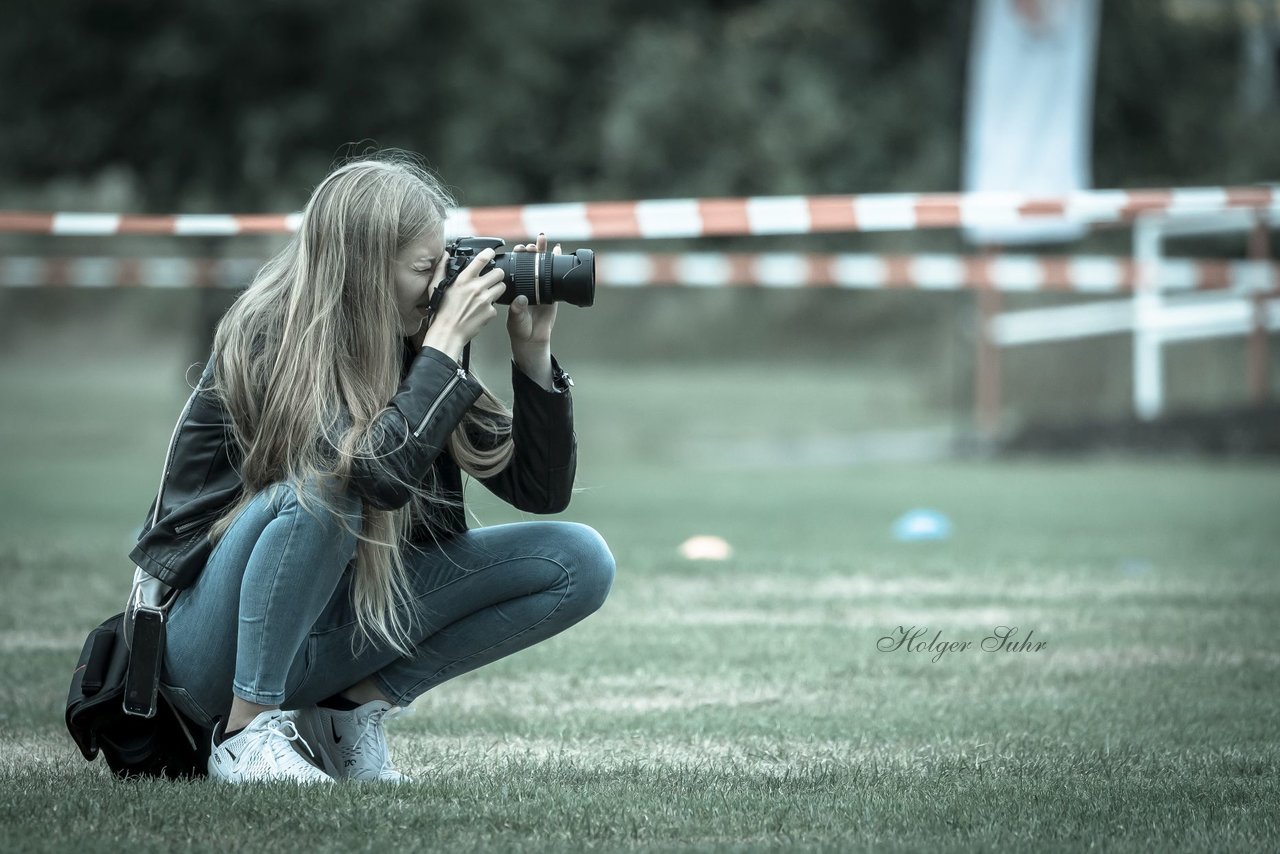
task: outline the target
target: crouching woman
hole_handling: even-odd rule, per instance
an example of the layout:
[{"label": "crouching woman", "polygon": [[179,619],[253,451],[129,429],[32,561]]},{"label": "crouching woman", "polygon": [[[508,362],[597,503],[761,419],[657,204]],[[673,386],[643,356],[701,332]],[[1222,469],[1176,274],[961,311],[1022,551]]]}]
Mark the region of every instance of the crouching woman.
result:
[{"label": "crouching woman", "polygon": [[[215,780],[407,780],[392,761],[382,724],[387,716],[443,682],[554,636],[600,608],[612,585],[615,561],[601,535],[586,525],[557,521],[529,521],[468,530],[462,499],[462,470],[516,508],[538,514],[561,512],[569,503],[577,460],[569,380],[549,350],[556,305],[530,306],[522,296],[506,312],[512,355],[513,409],[508,409],[462,364],[464,347],[499,313],[495,301],[505,292],[501,271],[482,272],[492,254],[488,249],[460,273],[434,312],[424,308],[445,274],[444,224],[451,202],[434,177],[403,155],[347,162],[316,188],[287,247],[266,265],[218,324],[211,358],[180,430],[165,483],[187,485],[191,520],[187,529],[208,551],[198,575],[171,606],[161,681],[188,714],[212,726],[209,772]],[[133,556],[144,570],[157,561],[144,535]],[[213,483],[227,499],[209,511]],[[179,528],[180,508],[165,511],[171,528]],[[545,237],[516,251],[546,251]]]}]

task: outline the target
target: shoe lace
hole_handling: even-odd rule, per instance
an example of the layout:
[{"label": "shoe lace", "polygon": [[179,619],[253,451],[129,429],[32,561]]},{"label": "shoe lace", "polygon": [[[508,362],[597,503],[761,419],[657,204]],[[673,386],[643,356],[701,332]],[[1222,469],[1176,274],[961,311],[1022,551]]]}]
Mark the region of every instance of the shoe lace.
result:
[{"label": "shoe lace", "polygon": [[361,733],[356,742],[357,747],[366,742],[367,737],[372,752],[376,754],[382,769],[393,768],[387,747],[382,725],[384,719],[388,719],[398,716],[402,711],[400,707],[393,706],[386,709],[380,709],[373,711],[368,715]]},{"label": "shoe lace", "polygon": [[[292,719],[278,719],[270,720],[267,724],[268,738],[277,737],[287,742],[299,742],[314,759],[315,755],[310,746],[301,735]],[[267,752],[275,768],[279,771],[274,751]],[[286,748],[291,755],[298,756],[290,745]]]}]

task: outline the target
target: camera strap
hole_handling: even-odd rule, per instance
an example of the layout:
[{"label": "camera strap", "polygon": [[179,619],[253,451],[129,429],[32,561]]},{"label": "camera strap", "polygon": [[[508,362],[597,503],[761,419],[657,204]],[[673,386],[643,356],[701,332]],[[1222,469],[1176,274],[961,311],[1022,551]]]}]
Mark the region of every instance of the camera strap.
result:
[{"label": "camera strap", "polygon": [[[147,718],[155,717],[158,707],[157,699],[162,672],[167,630],[166,623],[168,612],[180,591],[150,575],[140,567],[135,566],[134,580],[123,617],[122,637],[129,651],[122,708],[125,714]],[[150,521],[150,527],[157,525],[160,517],[165,485],[173,459],[179,433],[197,397],[203,390],[205,378],[203,373],[173,428]],[[217,354],[211,353],[210,366]]]},{"label": "camera strap", "polygon": [[[427,306],[427,326],[428,330],[437,317],[437,310],[447,288],[453,283],[453,279],[446,279],[437,286]],[[471,344],[469,341],[464,347],[461,364],[464,371],[469,371],[469,360]]]}]

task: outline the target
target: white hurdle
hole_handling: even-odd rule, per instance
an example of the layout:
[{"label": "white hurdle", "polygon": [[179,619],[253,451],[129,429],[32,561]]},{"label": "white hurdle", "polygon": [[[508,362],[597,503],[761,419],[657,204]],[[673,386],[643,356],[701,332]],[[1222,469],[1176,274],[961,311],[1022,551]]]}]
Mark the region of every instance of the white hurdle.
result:
[{"label": "white hurdle", "polygon": [[[1134,223],[1135,286],[1131,298],[1052,308],[1005,312],[992,317],[985,331],[995,346],[1009,347],[1122,333],[1132,333],[1133,408],[1143,421],[1158,418],[1165,410],[1164,348],[1173,343],[1219,337],[1250,335],[1249,374],[1254,399],[1261,399],[1266,393],[1266,333],[1280,330],[1280,310],[1270,277],[1263,272],[1267,229],[1277,221],[1273,214],[1240,210],[1207,215],[1167,213],[1141,215]],[[1166,242],[1168,238],[1250,232],[1252,262],[1240,266],[1241,275],[1230,290],[1178,293],[1194,289],[1186,274],[1187,262],[1166,257]]]}]

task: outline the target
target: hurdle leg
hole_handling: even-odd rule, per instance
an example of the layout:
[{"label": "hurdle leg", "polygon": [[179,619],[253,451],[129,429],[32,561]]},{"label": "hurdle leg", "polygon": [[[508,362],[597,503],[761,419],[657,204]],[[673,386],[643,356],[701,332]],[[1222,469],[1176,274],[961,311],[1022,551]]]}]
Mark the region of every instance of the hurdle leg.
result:
[{"label": "hurdle leg", "polygon": [[1002,301],[1000,291],[988,285],[977,289],[976,294],[977,318],[977,345],[975,379],[976,424],[980,432],[988,436],[994,436],[999,428],[1001,405],[1002,368],[1000,349],[990,336],[990,323],[1000,313]]},{"label": "hurdle leg", "polygon": [[[1267,322],[1268,296],[1263,293],[1255,293],[1251,296],[1252,316],[1252,327],[1249,334],[1248,355],[1248,381],[1251,399],[1256,406],[1264,403],[1268,395],[1268,364],[1269,360]],[[1269,232],[1266,220],[1260,214],[1249,237],[1248,254],[1251,261],[1266,261],[1269,256]]]}]

